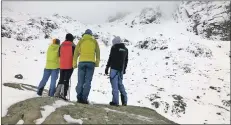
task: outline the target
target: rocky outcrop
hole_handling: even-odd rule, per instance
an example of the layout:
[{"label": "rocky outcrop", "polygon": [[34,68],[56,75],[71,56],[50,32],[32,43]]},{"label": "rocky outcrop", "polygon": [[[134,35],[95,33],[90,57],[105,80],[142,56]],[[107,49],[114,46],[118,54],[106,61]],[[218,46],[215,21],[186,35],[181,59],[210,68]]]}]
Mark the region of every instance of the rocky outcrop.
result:
[{"label": "rocky outcrop", "polygon": [[119,12],[117,13],[113,16],[109,16],[108,18],[108,22],[114,22],[115,21],[123,18],[129,14],[129,12]]},{"label": "rocky outcrop", "polygon": [[[48,124],[66,124],[70,123],[85,124],[173,124],[175,123],[163,117],[153,110],[146,108],[141,107],[129,106],[123,107],[125,106],[116,107],[107,105],[97,104],[86,105],[73,102],[65,102],[57,98],[47,97],[38,97],[19,102],[13,105],[9,108],[6,116],[2,118],[2,124],[17,124],[20,120],[24,122],[24,124],[33,124],[37,123]],[[62,103],[66,103],[66,106],[56,106]],[[48,110],[44,110],[48,107],[50,109],[55,108],[51,111]],[[50,114],[46,117],[44,117],[44,114]]]},{"label": "rocky outcrop", "polygon": [[181,22],[182,21],[188,23],[188,25],[187,30],[194,33],[195,34],[211,40],[217,40],[230,41],[230,26],[231,22],[230,17],[230,10],[231,6],[230,1],[185,1],[181,3],[178,9],[174,15],[174,17],[177,22]]},{"label": "rocky outcrop", "polygon": [[[103,104],[97,104],[91,103],[88,105],[74,102],[70,102],[64,101],[58,98],[44,96],[49,92],[46,89],[45,92],[46,94],[42,97],[37,97],[29,99],[22,101],[10,106],[6,116],[2,117],[2,124],[14,124],[18,123],[31,124],[71,124],[69,123],[76,124],[175,124],[175,123],[165,118],[152,109],[142,107],[132,106],[121,106],[117,107]],[[13,88],[22,91],[32,91],[36,92],[37,87],[30,85],[19,83],[3,83],[4,86]]]},{"label": "rocky outcrop", "polygon": [[171,113],[178,116],[179,117],[181,117],[181,114],[185,114],[186,113],[186,109],[187,105],[184,101],[183,97],[179,95],[174,95],[176,94],[172,95],[172,96],[174,100],[172,104],[172,105],[167,102],[159,100],[162,98],[157,94],[152,94],[147,97],[150,101],[153,106],[155,106],[156,109],[162,107],[165,112],[166,113],[170,112]]},{"label": "rocky outcrop", "polygon": [[[160,18],[162,15],[160,11],[160,8],[158,7],[156,8],[146,8],[142,10],[139,16],[140,22],[139,20],[139,24],[147,24],[154,23],[159,24],[160,22]],[[135,19],[134,23],[138,23]]]},{"label": "rocky outcrop", "polygon": [[145,8],[140,11],[142,12],[135,14],[137,15],[132,14],[134,15],[129,15],[117,21],[121,22],[125,23],[123,24],[129,27],[130,28],[132,28],[138,25],[155,24],[160,24],[161,22],[160,20],[162,16],[162,11],[161,13],[160,7],[157,7],[153,8]]},{"label": "rocky outcrop", "polygon": [[[8,87],[20,90],[25,91],[23,90],[30,91],[37,92],[37,87],[32,85],[25,84],[21,83],[4,83],[3,85],[7,87]],[[46,95],[48,94],[48,90],[46,89],[44,89],[45,96]]]},{"label": "rocky outcrop", "polygon": [[[19,22],[15,21],[12,19],[5,18],[3,21],[2,26],[2,37],[13,38],[17,39],[19,41],[27,41],[37,39],[39,39],[42,35],[45,39],[50,38],[50,33],[54,30],[59,28],[58,24],[55,22],[47,18],[32,18],[22,23],[26,23],[24,24],[20,24]],[[16,27],[11,27],[14,26]]]},{"label": "rocky outcrop", "polygon": [[204,57],[209,58],[213,57],[212,51],[208,48],[198,43],[191,43],[191,45],[186,48],[186,51],[192,54],[196,57]]},{"label": "rocky outcrop", "polygon": [[9,17],[7,17],[3,18],[2,23],[2,31],[1,35],[2,37],[18,39],[16,40],[21,41],[27,41],[44,38],[47,39],[53,38],[52,37],[52,32],[58,30],[62,29],[61,26],[65,23],[71,23],[76,21],[77,20],[73,20],[71,17],[65,16],[61,16],[57,14],[52,15],[54,16],[48,17],[27,17],[30,19],[17,21]]},{"label": "rocky outcrop", "polygon": [[168,42],[172,39],[170,38],[166,38],[161,34],[158,36],[157,36],[154,38],[149,37],[143,40],[139,41],[138,42],[135,46],[136,47],[142,49],[157,50],[157,49],[162,50],[168,49]]}]

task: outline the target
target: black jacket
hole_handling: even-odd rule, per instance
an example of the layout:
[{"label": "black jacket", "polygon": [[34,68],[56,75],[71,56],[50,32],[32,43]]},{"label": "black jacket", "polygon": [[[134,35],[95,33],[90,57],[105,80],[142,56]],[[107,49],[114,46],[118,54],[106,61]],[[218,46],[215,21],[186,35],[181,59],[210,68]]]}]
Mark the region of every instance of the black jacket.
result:
[{"label": "black jacket", "polygon": [[116,44],[112,46],[109,57],[106,67],[109,68],[110,66],[112,70],[113,69],[121,71],[125,71],[127,67],[128,59],[128,50],[123,43],[118,43],[120,44]]}]

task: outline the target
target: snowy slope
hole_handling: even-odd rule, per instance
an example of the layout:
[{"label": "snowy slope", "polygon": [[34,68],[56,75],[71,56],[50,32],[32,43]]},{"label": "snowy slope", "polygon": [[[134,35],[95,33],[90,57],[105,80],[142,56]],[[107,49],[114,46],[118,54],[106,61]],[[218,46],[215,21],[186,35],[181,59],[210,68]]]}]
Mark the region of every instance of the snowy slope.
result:
[{"label": "snowy slope", "polygon": [[[8,82],[15,82],[29,84],[37,86],[42,78],[45,63],[46,49],[51,42],[51,38],[45,39],[44,36],[47,31],[42,31],[46,25],[41,25],[41,20],[48,24],[52,23],[57,25],[56,29],[49,27],[49,36],[52,38],[58,37],[63,41],[66,33],[70,32],[78,38],[73,42],[76,44],[86,28],[90,28],[98,37],[101,53],[101,58],[100,67],[95,69],[89,100],[94,103],[101,103],[108,104],[112,97],[111,92],[111,87],[108,76],[104,75],[104,70],[109,54],[111,45],[111,41],[114,35],[120,36],[128,46],[129,52],[129,57],[128,68],[124,80],[124,84],[128,94],[128,105],[145,106],[154,109],[159,113],[169,119],[181,124],[188,123],[230,123],[230,46],[230,42],[224,41],[215,41],[207,40],[186,31],[188,24],[183,22],[177,24],[173,19],[166,21],[159,17],[158,18],[159,23],[152,23],[144,24],[139,22],[146,20],[148,18],[141,18],[140,13],[132,13],[121,20],[110,23],[105,23],[105,25],[84,25],[75,21],[70,18],[63,18],[58,16],[44,17],[34,17],[25,16],[21,22],[5,20],[3,24],[8,29],[1,29],[12,36],[11,38],[2,37],[2,60],[3,83]],[[77,69],[75,69],[71,79],[71,100],[76,100],[75,86],[77,85]],[[3,100],[3,110],[6,110],[13,103]],[[34,20],[38,28],[27,25],[29,20]],[[13,78],[17,74],[22,74],[24,78],[21,80]],[[155,9],[148,9],[149,11],[144,15],[153,15]],[[3,91],[2,96],[12,98],[7,91]],[[17,20],[17,17],[10,16],[5,15],[5,19],[10,19]],[[21,37],[26,39],[18,40],[18,33],[24,33]],[[27,36],[38,36],[31,39],[26,40]],[[133,20],[138,23],[131,24]],[[3,90],[8,89],[3,85]],[[49,80],[46,87],[49,88]],[[11,28],[11,32],[6,30]],[[16,12],[10,12],[16,15]],[[66,19],[71,22],[65,22]],[[17,95],[17,92],[11,94]],[[25,32],[21,31],[25,28]]]}]

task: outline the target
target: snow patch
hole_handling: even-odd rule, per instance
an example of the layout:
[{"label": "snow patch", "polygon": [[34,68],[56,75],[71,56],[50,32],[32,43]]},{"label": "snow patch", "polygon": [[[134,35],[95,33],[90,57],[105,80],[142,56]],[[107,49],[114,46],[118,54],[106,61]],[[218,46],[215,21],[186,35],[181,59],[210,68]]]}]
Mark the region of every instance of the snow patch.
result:
[{"label": "snow patch", "polygon": [[42,124],[42,122],[44,122],[47,117],[53,112],[57,109],[55,108],[61,108],[59,107],[70,105],[75,105],[72,103],[66,102],[62,100],[58,100],[54,103],[52,104],[54,105],[47,105],[40,108],[44,109],[41,111],[42,116],[43,117],[38,119],[34,122],[37,124]]},{"label": "snow patch", "polygon": [[83,124],[83,123],[82,119],[75,119],[70,116],[71,115],[66,115],[65,113],[64,118],[68,123],[75,124]]},{"label": "snow patch", "polygon": [[24,124],[24,122],[21,118],[21,120],[20,120],[15,124]]}]

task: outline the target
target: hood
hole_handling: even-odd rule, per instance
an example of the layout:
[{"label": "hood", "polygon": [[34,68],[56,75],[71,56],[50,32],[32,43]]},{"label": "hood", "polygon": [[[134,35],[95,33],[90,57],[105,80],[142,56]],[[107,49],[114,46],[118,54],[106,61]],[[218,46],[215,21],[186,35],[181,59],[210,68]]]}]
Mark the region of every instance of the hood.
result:
[{"label": "hood", "polygon": [[92,39],[92,35],[86,34],[84,34],[83,37],[83,39]]},{"label": "hood", "polygon": [[59,47],[59,45],[55,44],[51,44],[49,48],[52,50],[54,50],[54,51],[58,49]]},{"label": "hood", "polygon": [[89,29],[87,29],[84,34],[87,34],[92,35],[93,34],[91,30]]},{"label": "hood", "polygon": [[116,36],[112,41],[112,45],[118,44],[121,43],[121,38],[118,36]]},{"label": "hood", "polygon": [[60,40],[58,39],[53,39],[52,42],[52,44],[55,44],[60,45]]}]

